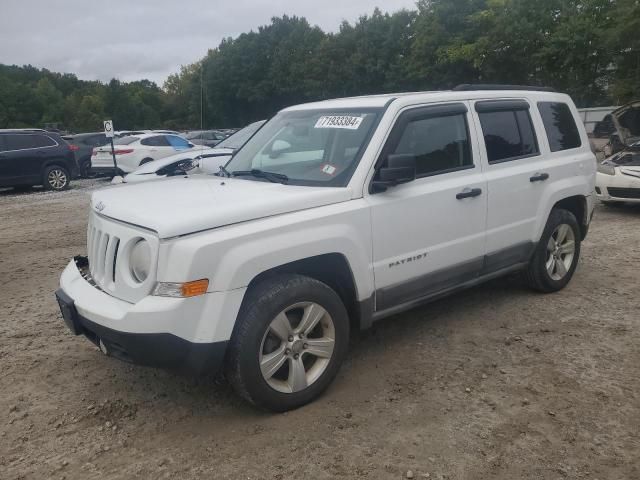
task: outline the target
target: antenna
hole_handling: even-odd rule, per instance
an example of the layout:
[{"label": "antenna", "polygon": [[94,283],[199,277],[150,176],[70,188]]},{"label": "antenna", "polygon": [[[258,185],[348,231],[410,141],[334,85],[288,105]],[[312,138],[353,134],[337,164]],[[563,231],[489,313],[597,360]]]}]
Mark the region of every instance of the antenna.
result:
[{"label": "antenna", "polygon": [[200,75],[200,131],[204,130],[204,91],[203,78],[204,62],[203,60],[201,64]]}]

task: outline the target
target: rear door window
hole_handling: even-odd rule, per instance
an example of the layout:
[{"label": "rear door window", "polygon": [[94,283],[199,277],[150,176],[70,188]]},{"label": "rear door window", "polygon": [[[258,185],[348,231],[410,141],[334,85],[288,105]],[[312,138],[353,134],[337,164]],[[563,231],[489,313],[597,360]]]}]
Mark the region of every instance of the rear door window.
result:
[{"label": "rear door window", "polygon": [[476,107],[482,128],[489,164],[498,163],[538,155],[539,151],[534,129],[526,102],[516,102],[488,101],[486,102],[477,102]]},{"label": "rear door window", "polygon": [[5,137],[6,146],[6,150],[9,151],[29,149],[37,148],[36,141],[36,136],[27,134],[10,134]]},{"label": "rear door window", "polygon": [[559,102],[539,102],[537,105],[542,118],[551,151],[555,152],[570,149],[581,147],[581,141],[579,131],[569,107],[567,104]]}]

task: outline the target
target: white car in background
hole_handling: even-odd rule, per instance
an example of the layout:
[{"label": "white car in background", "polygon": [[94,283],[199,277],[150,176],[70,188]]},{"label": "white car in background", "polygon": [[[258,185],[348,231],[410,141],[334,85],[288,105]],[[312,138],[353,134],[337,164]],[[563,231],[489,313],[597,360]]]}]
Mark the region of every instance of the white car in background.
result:
[{"label": "white car in background", "polygon": [[[142,165],[193,148],[193,144],[180,136],[172,134],[164,134],[150,133],[140,135],[123,137],[114,139],[114,148],[118,169],[125,173],[133,172]],[[95,173],[112,173],[114,166],[111,145],[94,148],[92,155],[91,170]]]},{"label": "white car in background", "polygon": [[221,142],[214,148],[210,148],[196,145],[194,149],[187,151],[149,163],[145,163],[133,172],[124,177],[124,183],[134,183],[153,180],[187,174],[213,174],[218,172],[221,166],[225,165],[234,153],[244,145],[262,126],[267,120],[261,120],[248,125]]},{"label": "white car in background", "polygon": [[126,175],[123,180],[124,183],[136,183],[167,178],[180,175],[209,174],[213,174],[220,171],[220,167],[226,164],[231,157],[229,154],[221,154],[217,152],[213,148],[197,146],[192,149],[152,162],[146,163],[133,172]]},{"label": "white car in background", "polygon": [[611,114],[616,131],[605,148],[605,153],[609,154],[605,160],[598,164],[598,172],[596,178],[596,195],[604,204],[612,204],[624,202],[640,203],[640,102],[634,102],[623,106],[616,110]]}]

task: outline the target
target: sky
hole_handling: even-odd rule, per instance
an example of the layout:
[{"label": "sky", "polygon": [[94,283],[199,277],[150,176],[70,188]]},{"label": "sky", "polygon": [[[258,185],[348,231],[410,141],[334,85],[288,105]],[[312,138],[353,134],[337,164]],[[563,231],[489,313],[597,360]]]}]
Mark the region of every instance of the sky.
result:
[{"label": "sky", "polygon": [[82,79],[107,81],[114,77],[124,81],[146,78],[162,84],[168,75],[179,71],[180,66],[192,63],[202,58],[210,48],[216,48],[223,38],[235,36],[269,23],[272,16],[291,15],[303,16],[313,25],[318,25],[325,31],[337,31],[343,19],[354,23],[362,14],[371,14],[377,5],[384,11],[392,12],[404,8],[415,8],[415,0],[107,0],[100,2],[93,0],[0,0],[0,63],[23,65],[28,64],[58,72],[75,74]]}]

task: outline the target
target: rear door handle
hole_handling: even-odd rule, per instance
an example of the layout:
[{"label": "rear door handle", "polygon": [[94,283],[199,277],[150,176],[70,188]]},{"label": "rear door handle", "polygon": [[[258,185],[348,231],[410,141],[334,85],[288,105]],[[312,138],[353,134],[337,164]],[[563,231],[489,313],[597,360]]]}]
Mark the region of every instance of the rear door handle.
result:
[{"label": "rear door handle", "polygon": [[530,177],[530,182],[544,181],[548,179],[549,178],[549,174],[547,173],[536,173],[536,174]]},{"label": "rear door handle", "polygon": [[481,195],[482,191],[480,188],[465,188],[463,191],[456,194],[456,198],[460,200],[461,199],[469,198],[474,197]]}]

